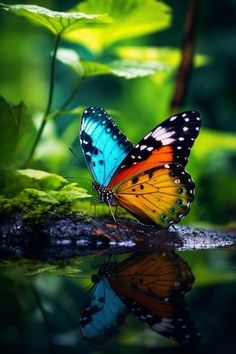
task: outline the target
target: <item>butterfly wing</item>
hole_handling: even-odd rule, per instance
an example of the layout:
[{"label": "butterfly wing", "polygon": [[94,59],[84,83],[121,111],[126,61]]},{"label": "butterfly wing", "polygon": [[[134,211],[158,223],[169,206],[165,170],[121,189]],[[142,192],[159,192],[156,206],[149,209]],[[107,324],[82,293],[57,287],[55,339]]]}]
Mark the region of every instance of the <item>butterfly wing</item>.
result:
[{"label": "butterfly wing", "polygon": [[141,141],[132,148],[121,164],[120,168],[110,181],[108,188],[112,189],[116,185],[125,180],[129,179],[137,174],[158,166],[175,163],[185,166],[187,163],[191,148],[199,132],[201,122],[199,113],[196,111],[187,111],[173,116],[168,119],[149,132]]},{"label": "butterfly wing", "polygon": [[130,150],[133,146],[127,139],[125,135],[119,130],[117,126],[103,108],[90,107],[84,111],[81,124],[80,135],[80,140],[84,156],[89,169],[91,172],[95,181],[100,185],[107,186],[113,175]]},{"label": "butterfly wing", "polygon": [[143,294],[137,297],[137,295],[134,290],[125,294],[125,296],[121,296],[122,301],[126,304],[127,307],[131,309],[132,313],[154,331],[168,338],[176,341],[182,344],[190,344],[192,345],[200,342],[201,336],[195,322],[191,317],[184,298],[176,299],[176,301],[171,301],[167,302],[163,299],[153,298],[147,295]]},{"label": "butterfly wing", "polygon": [[173,252],[169,253],[161,251],[155,251],[148,255],[141,253],[132,256],[122,262],[113,273],[109,279],[111,286],[130,310],[141,320],[155,331],[167,337],[182,343],[198,342],[200,337],[195,323],[191,318],[184,297],[185,293],[191,289],[194,279],[188,264]]},{"label": "butterfly wing", "polygon": [[[135,254],[124,261],[120,263],[110,280],[112,287],[120,292],[117,286],[123,282],[130,288],[134,287],[144,294],[148,294],[152,293],[153,296],[164,299],[172,295],[181,294],[190,290],[194,281],[194,279],[191,270],[186,262],[176,254],[172,252],[156,251],[150,254],[142,253]],[[117,279],[119,280],[117,284]]]},{"label": "butterfly wing", "polygon": [[194,197],[194,184],[189,174],[185,171],[181,165],[177,164],[170,165],[160,166],[137,175],[133,178],[119,185],[119,186],[115,193],[118,204],[122,206],[137,218],[143,222],[160,225],[162,227],[168,227],[171,223],[179,221],[183,216],[187,214]]},{"label": "butterfly wing", "polygon": [[83,311],[80,318],[80,327],[82,336],[89,342],[92,344],[97,344],[101,343],[116,333],[124,321],[127,315],[128,311],[125,305],[116,294],[112,289],[106,277],[102,277],[100,281],[93,286],[92,292],[89,301]]}]

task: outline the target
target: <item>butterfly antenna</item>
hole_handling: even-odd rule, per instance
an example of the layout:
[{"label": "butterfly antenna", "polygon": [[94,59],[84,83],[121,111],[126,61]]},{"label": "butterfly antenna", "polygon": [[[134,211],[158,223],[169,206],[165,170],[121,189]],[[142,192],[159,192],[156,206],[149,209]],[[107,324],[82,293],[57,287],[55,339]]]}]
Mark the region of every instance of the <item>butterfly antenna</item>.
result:
[{"label": "butterfly antenna", "polygon": [[82,162],[80,158],[70,146],[69,148],[68,148],[71,153],[72,153],[78,163],[79,162],[81,165],[82,163]]}]

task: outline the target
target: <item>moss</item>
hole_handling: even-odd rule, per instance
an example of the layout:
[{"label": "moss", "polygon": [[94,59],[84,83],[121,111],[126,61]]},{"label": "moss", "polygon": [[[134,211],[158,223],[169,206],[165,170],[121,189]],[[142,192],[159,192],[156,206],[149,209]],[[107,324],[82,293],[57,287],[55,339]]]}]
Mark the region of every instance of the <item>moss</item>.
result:
[{"label": "moss", "polygon": [[14,180],[14,194],[12,189],[10,194],[8,188],[5,189],[5,193],[2,191],[4,195],[0,196],[0,211],[2,216],[9,216],[17,214],[21,214],[24,220],[29,219],[41,220],[48,217],[49,213],[52,215],[69,215],[76,214],[78,217],[84,215],[89,208],[90,204],[88,201],[91,197],[85,189],[81,188],[75,183],[68,183],[67,180],[60,176],[42,171],[29,169],[18,171],[8,177]]}]

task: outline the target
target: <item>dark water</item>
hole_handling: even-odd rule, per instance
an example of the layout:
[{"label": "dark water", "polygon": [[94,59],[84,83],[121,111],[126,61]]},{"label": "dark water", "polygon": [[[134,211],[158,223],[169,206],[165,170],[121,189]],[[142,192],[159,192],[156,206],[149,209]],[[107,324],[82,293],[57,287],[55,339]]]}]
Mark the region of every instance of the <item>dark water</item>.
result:
[{"label": "dark water", "polygon": [[[235,353],[236,280],[235,271],[235,252],[223,250],[179,252],[178,255],[162,251],[156,251],[150,254],[131,256],[127,255],[111,259],[98,257],[85,257],[75,263],[80,272],[74,274],[75,262],[59,266],[53,265],[45,269],[43,274],[31,275],[42,270],[42,265],[37,267],[31,264],[1,266],[0,317],[1,325],[0,344],[1,352],[28,353],[115,353],[121,352],[136,353],[223,353]],[[166,337],[172,337],[183,344],[178,344]],[[200,344],[198,332],[200,332],[202,339]],[[91,283],[91,273],[95,283]]]}]

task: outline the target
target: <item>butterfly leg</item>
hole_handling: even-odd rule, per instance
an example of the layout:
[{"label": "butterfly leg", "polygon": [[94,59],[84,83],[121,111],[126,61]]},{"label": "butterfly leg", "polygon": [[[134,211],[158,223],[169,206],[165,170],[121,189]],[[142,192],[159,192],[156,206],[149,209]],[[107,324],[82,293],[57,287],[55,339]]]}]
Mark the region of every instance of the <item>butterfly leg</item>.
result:
[{"label": "butterfly leg", "polygon": [[115,223],[118,224],[118,223],[113,212],[111,205],[108,199],[107,203],[108,201],[108,205],[110,209],[111,214]]},{"label": "butterfly leg", "polygon": [[117,216],[118,214],[118,204],[117,206],[116,204],[115,209],[114,215]]}]

